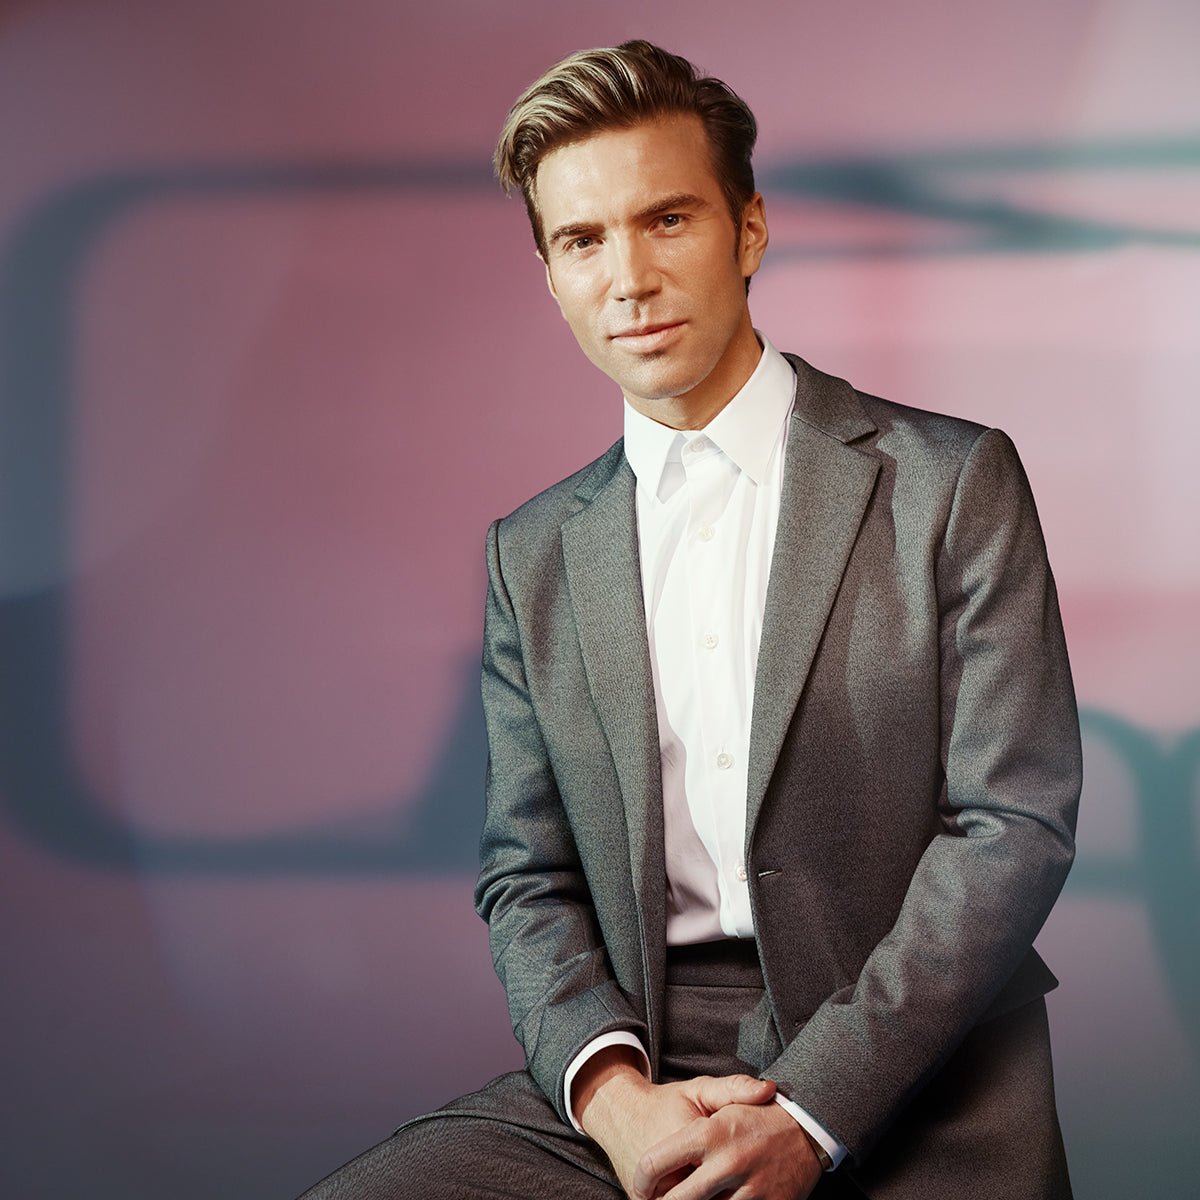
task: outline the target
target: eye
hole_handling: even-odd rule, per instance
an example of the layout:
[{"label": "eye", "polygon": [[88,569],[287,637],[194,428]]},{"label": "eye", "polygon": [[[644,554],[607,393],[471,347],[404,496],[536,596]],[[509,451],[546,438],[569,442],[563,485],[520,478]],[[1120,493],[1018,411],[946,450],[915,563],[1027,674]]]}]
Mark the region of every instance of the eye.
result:
[{"label": "eye", "polygon": [[590,249],[593,244],[595,239],[589,235],[585,235],[568,240],[563,246],[563,253],[574,253]]},{"label": "eye", "polygon": [[682,224],[684,219],[682,214],[669,213],[665,214],[661,217],[661,224],[666,228],[675,228]]}]

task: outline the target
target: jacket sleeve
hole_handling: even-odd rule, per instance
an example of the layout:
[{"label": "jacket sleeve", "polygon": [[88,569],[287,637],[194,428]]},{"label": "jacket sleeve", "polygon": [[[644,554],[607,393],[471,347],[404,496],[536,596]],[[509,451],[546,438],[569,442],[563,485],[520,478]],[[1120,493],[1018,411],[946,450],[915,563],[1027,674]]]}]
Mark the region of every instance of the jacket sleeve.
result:
[{"label": "jacket sleeve", "polygon": [[592,1038],[617,1029],[629,1030],[645,1041],[646,1027],[612,975],[576,842],[556,784],[554,771],[530,693],[517,616],[500,564],[500,521],[490,528],[486,545],[489,579],[483,654],[482,692],[488,739],[487,809],[480,850],[481,869],[476,891],[476,910],[488,922],[493,962],[506,992],[515,1035],[524,1047],[528,1070],[564,1120],[568,1121],[562,1082],[571,1060]]},{"label": "jacket sleeve", "polygon": [[1057,601],[1032,496],[1012,443],[998,430],[981,433],[963,461],[934,563],[940,661],[940,745],[944,774],[939,827],[918,863],[895,923],[870,954],[856,981],[828,998],[792,1038],[766,1074],[844,1143],[860,1163],[884,1131],[982,1018],[1003,1009],[1005,984],[1041,961],[1031,954],[1032,944],[1062,886],[1073,857],[1075,819],[1081,783],[1079,728]]}]

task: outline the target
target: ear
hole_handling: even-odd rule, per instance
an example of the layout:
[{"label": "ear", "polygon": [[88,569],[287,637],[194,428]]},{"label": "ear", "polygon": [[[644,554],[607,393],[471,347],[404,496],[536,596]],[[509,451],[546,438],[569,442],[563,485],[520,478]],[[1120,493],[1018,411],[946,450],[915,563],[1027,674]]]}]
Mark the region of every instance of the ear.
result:
[{"label": "ear", "polygon": [[544,267],[547,287],[555,302],[558,303],[561,311],[561,306],[553,280],[550,265],[542,256],[540,250],[536,253]]},{"label": "ear", "polygon": [[743,276],[748,278],[758,270],[769,241],[764,202],[761,193],[756,192],[748,202],[743,212],[742,225],[738,249],[738,260]]}]

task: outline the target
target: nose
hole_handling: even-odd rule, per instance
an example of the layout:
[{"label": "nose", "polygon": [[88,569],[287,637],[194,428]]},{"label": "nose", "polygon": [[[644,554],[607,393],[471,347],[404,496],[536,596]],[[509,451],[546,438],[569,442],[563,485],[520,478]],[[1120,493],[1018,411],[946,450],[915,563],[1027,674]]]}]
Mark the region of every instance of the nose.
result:
[{"label": "nose", "polygon": [[661,282],[652,249],[643,239],[635,236],[611,238],[608,245],[610,258],[611,288],[614,298],[619,301],[637,301],[657,291]]}]

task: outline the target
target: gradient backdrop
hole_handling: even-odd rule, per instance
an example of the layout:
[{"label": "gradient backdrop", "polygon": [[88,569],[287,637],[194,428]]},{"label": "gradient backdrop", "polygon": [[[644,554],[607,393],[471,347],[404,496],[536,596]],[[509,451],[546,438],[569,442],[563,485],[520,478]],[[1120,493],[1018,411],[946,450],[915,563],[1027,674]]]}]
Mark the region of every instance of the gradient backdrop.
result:
[{"label": "gradient backdrop", "polygon": [[583,359],[547,295],[519,200],[506,201],[490,179],[490,145],[512,98],[548,64],[572,49],[647,35],[728,79],[756,109],[772,246],[751,298],[756,322],[779,345],[884,396],[1001,425],[1017,440],[1039,499],[1083,705],[1087,768],[1078,865],[1038,944],[1063,981],[1051,1000],[1062,1114],[1080,1200],[1192,1194],[1200,1169],[1195,1132],[1200,1111],[1200,470],[1200,7],[1192,0],[607,3],[361,0],[83,0],[0,3],[0,993],[1,1195],[112,1200],[288,1197],[411,1116],[520,1063],[471,896],[484,760],[477,686],[486,523],[597,454],[620,432],[620,397]]}]

